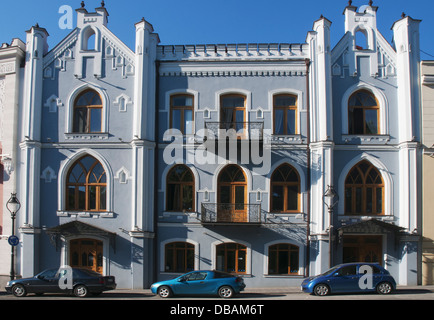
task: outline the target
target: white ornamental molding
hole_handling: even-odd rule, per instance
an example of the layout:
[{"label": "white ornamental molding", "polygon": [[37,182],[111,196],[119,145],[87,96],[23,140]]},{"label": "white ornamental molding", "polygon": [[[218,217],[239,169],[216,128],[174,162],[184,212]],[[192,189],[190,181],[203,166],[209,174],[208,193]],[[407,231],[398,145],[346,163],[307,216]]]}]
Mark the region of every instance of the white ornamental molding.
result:
[{"label": "white ornamental molding", "polygon": [[15,62],[9,62],[5,63],[1,63],[0,66],[0,75],[4,75],[12,73],[15,73]]}]

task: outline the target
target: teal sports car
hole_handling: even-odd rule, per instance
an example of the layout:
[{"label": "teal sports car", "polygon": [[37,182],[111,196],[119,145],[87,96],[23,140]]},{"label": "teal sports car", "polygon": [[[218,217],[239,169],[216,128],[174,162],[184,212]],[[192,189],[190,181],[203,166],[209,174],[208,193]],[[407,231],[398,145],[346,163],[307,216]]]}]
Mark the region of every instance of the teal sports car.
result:
[{"label": "teal sports car", "polygon": [[223,298],[230,298],[243,291],[246,286],[242,277],[231,274],[218,271],[213,271],[206,270],[202,271],[195,271],[187,273],[174,279],[158,282],[151,285],[151,292],[158,295],[163,298],[168,298],[177,295],[217,295]]}]

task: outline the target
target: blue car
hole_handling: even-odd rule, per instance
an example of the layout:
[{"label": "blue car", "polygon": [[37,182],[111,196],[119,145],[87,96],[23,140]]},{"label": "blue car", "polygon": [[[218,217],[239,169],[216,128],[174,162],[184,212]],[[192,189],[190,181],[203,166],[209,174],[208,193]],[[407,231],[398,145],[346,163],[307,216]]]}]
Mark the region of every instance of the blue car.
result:
[{"label": "blue car", "polygon": [[396,289],[396,282],[389,272],[378,264],[374,263],[349,263],[335,266],[322,274],[314,277],[307,278],[302,282],[301,287],[302,291],[308,293],[323,296],[333,293],[355,293],[376,292],[380,294],[388,294]]},{"label": "blue car", "polygon": [[206,270],[204,271],[193,271],[171,280],[163,281],[152,284],[151,288],[151,292],[158,295],[163,298],[168,298],[177,295],[217,295],[223,298],[230,298],[244,290],[246,286],[242,277],[218,271],[212,271]]}]

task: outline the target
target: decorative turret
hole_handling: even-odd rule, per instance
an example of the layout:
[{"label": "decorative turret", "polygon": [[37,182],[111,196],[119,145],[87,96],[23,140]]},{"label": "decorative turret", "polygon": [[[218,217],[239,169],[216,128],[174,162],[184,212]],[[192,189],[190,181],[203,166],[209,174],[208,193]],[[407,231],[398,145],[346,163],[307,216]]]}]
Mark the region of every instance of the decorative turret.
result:
[{"label": "decorative turret", "polygon": [[419,140],[420,136],[419,131],[412,129],[416,127],[419,116],[419,95],[414,93],[419,92],[418,87],[420,55],[419,32],[419,25],[422,20],[416,20],[408,16],[403,13],[400,20],[396,21],[392,26],[393,34],[393,40],[397,56],[397,75],[399,91],[398,92],[398,107],[402,125],[400,125],[399,138],[400,142]]},{"label": "decorative turret", "polygon": [[80,8],[76,9],[77,15],[77,27],[80,31],[78,37],[78,44],[76,47],[76,52],[77,62],[75,66],[75,74],[77,78],[83,78],[87,76],[84,72],[84,58],[94,58],[92,76],[98,78],[102,77],[102,41],[101,28],[107,26],[109,14],[105,7],[105,2],[101,1],[101,6],[95,9],[95,12],[88,12],[83,1],[82,0]]}]

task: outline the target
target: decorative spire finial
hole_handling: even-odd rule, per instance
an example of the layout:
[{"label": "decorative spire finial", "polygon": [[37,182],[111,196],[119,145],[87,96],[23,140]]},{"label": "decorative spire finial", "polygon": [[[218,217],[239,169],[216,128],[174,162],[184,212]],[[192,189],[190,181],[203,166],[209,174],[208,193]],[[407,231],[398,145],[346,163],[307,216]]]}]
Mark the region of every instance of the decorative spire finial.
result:
[{"label": "decorative spire finial", "polygon": [[101,5],[101,7],[105,7],[105,2],[106,1],[102,0]]},{"label": "decorative spire finial", "polygon": [[401,17],[404,18],[406,17],[406,14],[403,12],[402,11]]},{"label": "decorative spire finial", "polygon": [[352,6],[352,0],[349,0],[348,3],[349,6]]},{"label": "decorative spire finial", "polygon": [[83,0],[81,3],[81,7],[84,8],[85,6],[85,4]]},{"label": "decorative spire finial", "polygon": [[373,0],[370,0],[369,2],[369,6],[372,6],[373,4]]}]

